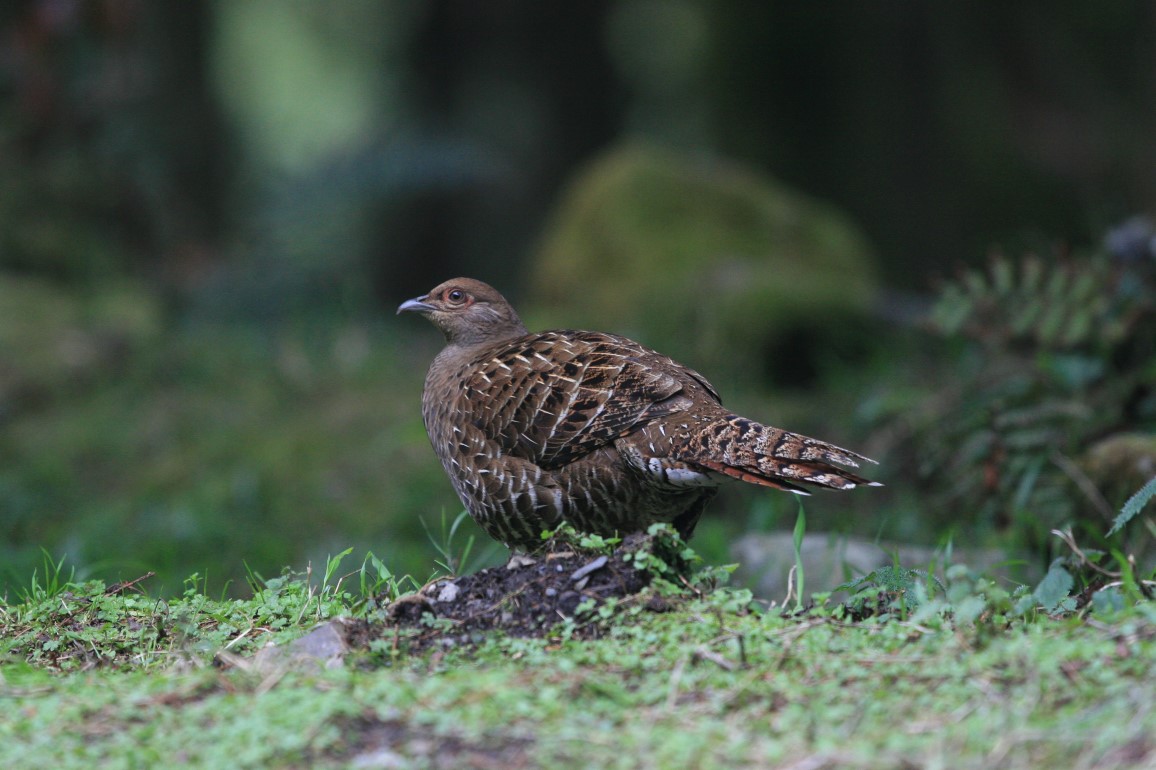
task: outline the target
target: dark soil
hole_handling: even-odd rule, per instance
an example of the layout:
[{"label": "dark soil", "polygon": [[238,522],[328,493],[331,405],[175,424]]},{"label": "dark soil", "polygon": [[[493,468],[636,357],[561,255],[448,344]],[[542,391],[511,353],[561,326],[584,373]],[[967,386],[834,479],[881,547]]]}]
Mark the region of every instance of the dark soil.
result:
[{"label": "dark soil", "polygon": [[388,619],[383,623],[367,623],[352,631],[348,642],[352,648],[364,647],[374,639],[387,639],[398,651],[413,652],[477,644],[495,631],[511,637],[547,637],[568,619],[574,621],[570,634],[580,638],[595,638],[603,632],[594,609],[611,599],[644,601],[649,610],[665,610],[666,599],[651,593],[640,594],[652,582],[652,572],[635,567],[633,553],[655,545],[648,535],[631,535],[610,555],[576,549],[572,544],[552,543],[533,556],[516,555],[504,566],[484,569],[472,575],[435,581],[414,594],[397,599],[388,608]]}]

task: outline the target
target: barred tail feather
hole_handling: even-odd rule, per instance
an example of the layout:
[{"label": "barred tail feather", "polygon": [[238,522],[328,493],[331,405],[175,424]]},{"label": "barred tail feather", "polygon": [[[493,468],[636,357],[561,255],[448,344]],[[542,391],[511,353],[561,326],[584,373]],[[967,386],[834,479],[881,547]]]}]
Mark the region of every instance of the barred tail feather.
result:
[{"label": "barred tail feather", "polygon": [[709,470],[748,482],[802,494],[810,494],[799,483],[835,489],[849,489],[859,486],[883,486],[879,483],[838,467],[834,463],[857,468],[860,462],[876,462],[867,457],[822,441],[761,424],[736,415],[728,415],[702,433],[698,456],[691,461]]}]

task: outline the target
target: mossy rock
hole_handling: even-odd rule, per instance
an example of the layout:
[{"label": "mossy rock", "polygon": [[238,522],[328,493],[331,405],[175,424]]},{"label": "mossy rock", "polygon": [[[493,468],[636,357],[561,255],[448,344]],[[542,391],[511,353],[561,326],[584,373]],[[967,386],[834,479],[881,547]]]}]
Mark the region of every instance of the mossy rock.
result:
[{"label": "mossy rock", "polygon": [[103,371],[110,371],[135,344],[157,333],[160,325],[160,308],[150,295],[136,287],[120,283],[86,291],[67,290],[45,280],[0,272],[0,417],[10,413],[22,403],[38,403],[51,394],[71,387]]},{"label": "mossy rock", "polygon": [[[1156,435],[1141,433],[1122,433],[1109,436],[1092,445],[1081,457],[1080,467],[1116,512],[1127,500],[1156,475]],[[1149,503],[1137,518],[1124,527],[1122,550],[1138,563],[1138,574],[1145,574],[1156,566],[1156,541],[1141,520],[1150,515],[1153,504]],[[1108,526],[1102,518],[1088,518],[1093,530],[1102,532]]]},{"label": "mossy rock", "polygon": [[624,146],[593,160],[564,192],[535,259],[531,285],[531,326],[543,321],[628,334],[704,370],[712,378],[750,379],[766,371],[765,361],[752,368],[749,351],[763,359],[780,346],[784,334],[819,340],[868,310],[878,288],[874,259],[866,236],[838,209],[729,162],[642,146]]},{"label": "mossy rock", "polygon": [[1156,476],[1156,435],[1137,433],[1121,433],[1112,435],[1098,441],[1083,454],[1080,465],[1089,478],[1113,507],[1118,507],[1149,480]]}]

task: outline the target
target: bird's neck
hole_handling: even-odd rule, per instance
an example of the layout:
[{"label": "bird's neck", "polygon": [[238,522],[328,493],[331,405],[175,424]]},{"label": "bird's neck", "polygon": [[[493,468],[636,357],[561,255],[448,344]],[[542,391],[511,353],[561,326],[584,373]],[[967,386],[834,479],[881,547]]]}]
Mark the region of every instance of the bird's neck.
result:
[{"label": "bird's neck", "polygon": [[527,334],[527,328],[515,314],[511,317],[488,317],[480,314],[470,319],[469,323],[453,322],[441,326],[448,346],[458,346],[470,348],[482,348]]},{"label": "bird's neck", "polygon": [[489,352],[511,341],[524,336],[528,333],[523,325],[519,324],[501,330],[491,329],[487,334],[478,336],[457,337],[447,340],[447,344],[435,358],[429,370],[432,376],[435,371],[458,371],[470,364],[488,356]]}]

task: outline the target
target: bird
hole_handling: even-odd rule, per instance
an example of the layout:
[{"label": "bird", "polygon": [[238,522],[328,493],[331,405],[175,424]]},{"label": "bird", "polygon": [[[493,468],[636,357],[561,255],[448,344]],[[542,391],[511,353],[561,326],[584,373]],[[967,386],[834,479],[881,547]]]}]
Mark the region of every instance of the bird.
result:
[{"label": "bird", "polygon": [[724,408],[718,393],[702,374],[633,340],[610,333],[564,329],[529,332],[510,303],[494,287],[476,279],[454,278],[399,306],[396,313],[420,313],[442,332],[447,343],[430,364],[422,394],[422,416],[431,444],[464,507],[487,534],[512,549],[530,551],[541,548],[544,534],[567,522],[578,531],[612,537],[646,530],[652,523],[669,523],[685,541],[690,538],[705,508],[723,482],[734,480],[809,495],[803,485],[840,489],[882,485],[847,470],[871,459],[835,445],[745,418]]}]

